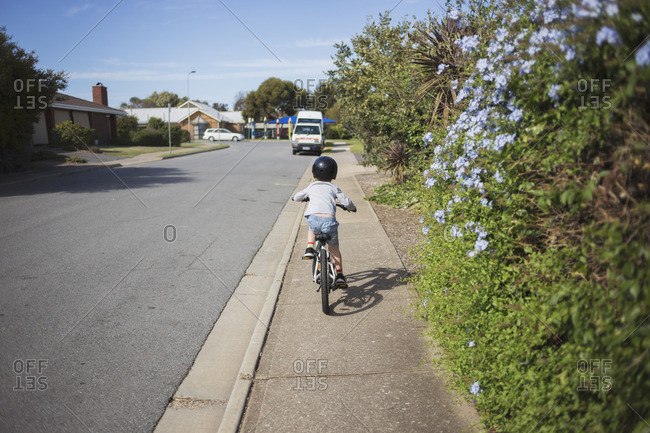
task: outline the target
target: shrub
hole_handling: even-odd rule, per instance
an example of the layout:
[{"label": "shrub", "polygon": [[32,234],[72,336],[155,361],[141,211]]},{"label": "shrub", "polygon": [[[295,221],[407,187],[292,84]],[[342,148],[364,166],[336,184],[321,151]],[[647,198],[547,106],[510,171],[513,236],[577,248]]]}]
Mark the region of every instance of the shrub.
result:
[{"label": "shrub", "polygon": [[457,387],[473,393],[489,428],[502,432],[539,431],[642,432],[648,425],[642,418],[650,412],[650,401],[645,397],[650,386],[650,323],[647,316],[650,300],[650,188],[648,96],[650,45],[646,38],[650,13],[647,3],[624,2],[595,10],[592,2],[530,2],[511,2],[482,35],[468,35],[454,42],[473,64],[468,78],[452,85],[456,102],[464,104],[441,140],[434,139],[432,163],[426,172],[420,203],[427,242],[421,246],[422,271],[415,277],[421,317],[431,323],[430,333],[444,349],[443,361],[451,368]]},{"label": "shrub", "polygon": [[159,131],[150,128],[146,128],[135,132],[131,132],[130,136],[132,144],[136,146],[164,146],[168,143]]},{"label": "shrub", "polygon": [[327,128],[325,132],[325,139],[347,139],[352,138],[351,132],[341,125],[332,125]]},{"label": "shrub", "polygon": [[[183,129],[177,125],[171,125],[171,142],[172,146],[178,147],[184,142],[188,142],[190,138],[190,134],[187,130]],[[168,137],[168,132],[166,127],[163,134],[164,137]]]},{"label": "shrub", "polygon": [[159,118],[155,117],[152,117],[148,119],[147,127],[153,129],[160,130],[164,128],[167,128],[167,123],[163,120]]},{"label": "shrub", "polygon": [[95,130],[91,128],[87,128],[78,124],[74,124],[70,119],[56,125],[52,132],[52,138],[53,144],[67,150],[88,149],[89,146],[94,144],[94,139],[98,136]]}]

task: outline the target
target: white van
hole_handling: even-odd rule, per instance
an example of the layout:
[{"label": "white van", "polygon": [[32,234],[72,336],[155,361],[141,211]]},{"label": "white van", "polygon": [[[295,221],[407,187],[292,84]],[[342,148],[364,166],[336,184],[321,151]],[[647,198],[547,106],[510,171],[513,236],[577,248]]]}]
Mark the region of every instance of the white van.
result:
[{"label": "white van", "polygon": [[325,146],[325,142],[323,124],[323,117],[321,112],[317,111],[299,111],[296,116],[296,123],[293,129],[291,139],[292,153],[295,154],[302,151],[317,152],[320,156]]}]

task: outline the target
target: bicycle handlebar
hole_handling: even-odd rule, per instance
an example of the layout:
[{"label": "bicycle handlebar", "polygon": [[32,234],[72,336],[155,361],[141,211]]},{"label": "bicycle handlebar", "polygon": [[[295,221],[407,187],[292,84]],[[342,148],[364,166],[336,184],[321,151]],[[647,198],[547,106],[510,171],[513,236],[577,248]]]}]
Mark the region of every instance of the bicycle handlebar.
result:
[{"label": "bicycle handlebar", "polygon": [[352,210],[350,210],[346,207],[338,203],[337,202],[336,206],[341,208],[346,211],[351,212],[355,212],[356,214],[356,209],[351,211]]}]

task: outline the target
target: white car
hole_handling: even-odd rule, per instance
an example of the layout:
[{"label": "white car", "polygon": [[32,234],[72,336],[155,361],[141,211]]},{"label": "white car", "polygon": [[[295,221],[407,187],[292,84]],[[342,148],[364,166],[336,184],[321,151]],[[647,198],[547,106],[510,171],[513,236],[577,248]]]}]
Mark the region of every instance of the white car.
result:
[{"label": "white car", "polygon": [[204,132],[203,139],[207,139],[210,141],[220,140],[221,141],[239,141],[244,139],[244,136],[241,134],[232,132],[224,128],[211,128],[213,129],[208,129]]}]

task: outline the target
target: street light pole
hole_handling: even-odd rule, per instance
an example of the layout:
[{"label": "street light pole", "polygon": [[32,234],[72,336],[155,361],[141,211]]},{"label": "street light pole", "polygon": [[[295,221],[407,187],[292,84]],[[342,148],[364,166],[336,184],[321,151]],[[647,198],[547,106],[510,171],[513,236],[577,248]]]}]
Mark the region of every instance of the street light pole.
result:
[{"label": "street light pole", "polygon": [[189,138],[189,142],[193,141],[192,140],[191,132],[190,115],[190,104],[189,83],[189,78],[190,74],[192,74],[196,72],[197,71],[193,70],[187,74],[187,92],[188,102],[187,100],[188,106],[188,118],[187,116],[188,122],[188,131],[190,135]]}]

